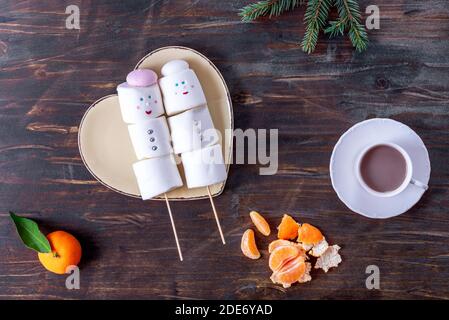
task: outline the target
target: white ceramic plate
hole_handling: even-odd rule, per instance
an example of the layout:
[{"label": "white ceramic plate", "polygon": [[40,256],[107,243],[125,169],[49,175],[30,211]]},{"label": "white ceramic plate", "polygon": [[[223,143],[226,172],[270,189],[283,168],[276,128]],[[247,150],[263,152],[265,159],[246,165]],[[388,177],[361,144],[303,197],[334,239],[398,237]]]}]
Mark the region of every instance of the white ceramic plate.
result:
[{"label": "white ceramic plate", "polygon": [[378,142],[392,142],[398,144],[410,155],[414,170],[413,178],[425,184],[429,182],[431,169],[428,152],[421,138],[409,127],[399,122],[389,119],[371,119],[356,124],[341,136],[332,153],[330,164],[330,173],[333,187],[341,201],[350,209],[355,212],[367,217],[383,219],[399,215],[407,211],[419,201],[425,191],[418,187],[410,184],[403,192],[396,196],[388,198],[379,198],[368,193],[357,181],[354,168],[357,156],[366,146]]},{"label": "white ceramic plate", "polygon": [[[122,121],[117,94],[113,94],[100,99],[91,105],[86,112],[79,127],[78,142],[80,153],[85,166],[98,181],[109,188],[124,195],[135,197],[141,197],[132,168],[132,164],[137,161],[129,136],[126,124]],[[185,59],[197,75],[204,89],[209,108],[215,127],[220,131],[223,138],[221,142],[228,172],[232,157],[232,140],[233,122],[232,103],[226,83],[217,68],[203,55],[192,49],[184,47],[164,47],[151,52],[138,63],[136,68],[150,68],[159,73],[162,67],[166,62],[175,59]],[[188,189],[184,186],[166,194],[170,200],[190,200],[208,198],[207,188]],[[221,194],[225,186],[225,182],[210,186],[213,197]],[[181,164],[179,168],[184,181],[184,175]],[[125,73],[123,79],[127,78]]]}]

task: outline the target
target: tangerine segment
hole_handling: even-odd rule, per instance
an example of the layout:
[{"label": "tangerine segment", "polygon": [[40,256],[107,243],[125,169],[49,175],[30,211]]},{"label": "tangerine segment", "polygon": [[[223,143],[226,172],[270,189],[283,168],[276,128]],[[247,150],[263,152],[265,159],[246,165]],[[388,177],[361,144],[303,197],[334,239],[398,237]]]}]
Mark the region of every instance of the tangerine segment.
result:
[{"label": "tangerine segment", "polygon": [[272,253],[274,249],[275,249],[281,246],[294,246],[297,244],[295,243],[287,240],[279,239],[271,242],[268,246],[268,253]]},{"label": "tangerine segment", "polygon": [[269,266],[272,271],[276,271],[278,270],[285,264],[290,260],[296,257],[300,254],[300,250],[295,246],[282,246],[275,248],[272,252],[269,258]]},{"label": "tangerine segment", "polygon": [[298,232],[298,242],[301,242],[305,244],[316,244],[323,240],[325,238],[324,237],[319,229],[307,223],[304,223],[299,227]]},{"label": "tangerine segment", "polygon": [[287,240],[294,239],[298,236],[298,232],[299,224],[290,216],[286,214],[284,214],[281,223],[278,227],[278,238],[281,239]]},{"label": "tangerine segment", "polygon": [[299,283],[303,283],[308,282],[312,280],[312,278],[310,274],[311,268],[311,263],[307,262],[305,262],[305,271],[304,273],[298,280]]},{"label": "tangerine segment", "polygon": [[256,227],[259,232],[266,236],[269,236],[271,232],[270,227],[266,220],[264,219],[262,215],[255,211],[251,211],[250,213],[250,217],[252,221]]},{"label": "tangerine segment", "polygon": [[244,233],[242,237],[241,244],[241,249],[243,254],[247,257],[251,259],[257,259],[261,256],[256,244],[255,239],[254,231],[251,229],[247,229]]},{"label": "tangerine segment", "polygon": [[82,251],[81,246],[77,239],[72,235],[63,231],[56,231],[47,235],[47,238],[51,246],[52,252],[50,253],[38,253],[38,257],[43,266],[49,271],[58,274],[65,274],[69,266],[76,265],[80,262]]},{"label": "tangerine segment", "polygon": [[281,239],[280,239],[272,241],[269,245],[268,250],[269,254],[270,253],[275,249],[278,247],[283,246],[296,246],[296,244],[290,241]]},{"label": "tangerine segment", "polygon": [[284,288],[288,288],[294,283],[300,280],[306,271],[306,265],[303,256],[299,256],[288,262],[278,271],[273,273],[271,280],[275,283],[282,284]]}]

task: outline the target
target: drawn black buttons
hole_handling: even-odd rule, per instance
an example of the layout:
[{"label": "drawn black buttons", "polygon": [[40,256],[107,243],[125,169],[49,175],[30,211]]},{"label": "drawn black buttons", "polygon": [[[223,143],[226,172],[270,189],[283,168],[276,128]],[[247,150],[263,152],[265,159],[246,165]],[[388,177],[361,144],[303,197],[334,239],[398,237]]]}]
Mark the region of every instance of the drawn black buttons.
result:
[{"label": "drawn black buttons", "polygon": [[[147,133],[150,135],[151,135],[155,132],[154,131],[153,129],[149,129],[148,131],[147,129]],[[157,146],[152,146],[151,150],[152,149],[154,151],[156,151],[158,149]],[[150,142],[155,142],[155,138],[153,137],[151,137],[150,140]]]}]

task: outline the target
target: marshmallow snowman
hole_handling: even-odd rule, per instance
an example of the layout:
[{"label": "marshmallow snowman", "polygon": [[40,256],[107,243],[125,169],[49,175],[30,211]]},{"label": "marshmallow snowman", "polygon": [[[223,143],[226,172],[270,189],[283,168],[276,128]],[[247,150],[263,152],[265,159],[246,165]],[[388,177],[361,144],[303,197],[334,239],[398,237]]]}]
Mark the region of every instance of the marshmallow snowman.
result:
[{"label": "marshmallow snowman", "polygon": [[163,108],[161,93],[157,81],[158,77],[154,71],[147,69],[138,69],[128,74],[127,81],[117,86],[117,89],[123,121],[129,124],[141,122],[152,118],[156,118],[164,114],[164,106]]},{"label": "marshmallow snowman", "polygon": [[184,60],[173,60],[163,66],[161,72],[163,76],[159,81],[167,114],[173,143],[174,152],[181,155],[181,157],[188,188],[206,187],[226,180],[227,176],[226,167],[224,163],[218,133],[215,129],[208,108],[206,98],[200,83],[195,73]]},{"label": "marshmallow snowman", "polygon": [[159,195],[165,193],[182,186],[183,185],[173,154],[171,154],[161,157],[142,160],[133,164],[133,168],[143,200],[147,200]]},{"label": "marshmallow snowman", "polygon": [[162,91],[166,113],[170,116],[183,111],[206,104],[206,99],[202,88],[197,76],[193,70],[189,68],[189,64],[183,60],[173,60],[163,65],[161,72],[163,76],[159,81],[159,84]]},{"label": "marshmallow snowman", "polygon": [[221,145],[217,144],[208,147],[188,152],[182,153],[181,156],[188,188],[193,188],[209,186],[226,180],[227,174],[222,154]]},{"label": "marshmallow snowman", "polygon": [[219,134],[215,128],[213,123],[207,106],[200,106],[168,118],[170,128],[174,151],[177,154],[181,154],[190,151],[206,147],[218,143],[219,139]]},{"label": "marshmallow snowman", "polygon": [[170,191],[183,185],[174,157],[170,139],[170,133],[166,119],[163,115],[164,111],[160,90],[157,81],[157,76],[154,71],[146,69],[132,71],[127,77],[127,82],[119,85],[117,89],[123,119],[128,125],[129,134],[137,157],[139,161],[133,164],[133,169],[136,176],[139,189],[143,200],[147,200],[159,195]]},{"label": "marshmallow snowman", "polygon": [[167,123],[166,118],[162,116],[158,118],[148,120],[134,124],[128,126],[130,136],[136,155],[139,160],[146,158],[151,158],[163,156],[172,153],[173,151],[170,141],[170,132]]}]

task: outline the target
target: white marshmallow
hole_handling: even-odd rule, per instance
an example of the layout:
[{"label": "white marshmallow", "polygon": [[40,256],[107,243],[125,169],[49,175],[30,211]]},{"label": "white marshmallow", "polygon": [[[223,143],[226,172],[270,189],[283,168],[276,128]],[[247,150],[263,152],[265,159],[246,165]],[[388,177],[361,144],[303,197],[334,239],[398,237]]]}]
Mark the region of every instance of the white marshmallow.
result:
[{"label": "white marshmallow", "polygon": [[212,185],[226,180],[227,174],[222,154],[221,146],[218,144],[190,152],[182,153],[181,156],[188,188],[202,187]]},{"label": "white marshmallow", "polygon": [[183,153],[213,145],[218,143],[220,138],[219,132],[215,129],[207,106],[203,106],[201,107],[195,108],[174,116],[168,118],[168,121],[170,128],[174,151],[177,155]]},{"label": "white marshmallow", "polygon": [[170,142],[170,133],[165,116],[154,119],[150,119],[136,124],[129,125],[128,128],[130,136],[137,158],[140,160],[144,158],[152,158],[167,155],[173,152]]},{"label": "white marshmallow", "polygon": [[127,124],[138,123],[152,118],[156,118],[165,113],[164,112],[163,103],[160,90],[157,83],[153,85],[144,87],[131,86],[126,82],[119,85],[117,89],[120,107],[123,119]]},{"label": "white marshmallow", "polygon": [[142,199],[147,200],[159,195],[170,191],[183,185],[173,154],[162,157],[143,160],[135,163],[133,165],[134,172],[137,179],[138,184]]},{"label": "white marshmallow", "polygon": [[167,76],[180,72],[184,70],[189,69],[189,64],[184,60],[173,60],[164,64],[161,70],[162,77],[163,76]]},{"label": "white marshmallow", "polygon": [[183,60],[173,60],[163,65],[161,72],[163,76],[159,81],[159,83],[163,96],[165,109],[168,116],[196,107],[206,104],[206,99],[200,83],[194,71],[190,69],[188,63]]}]

